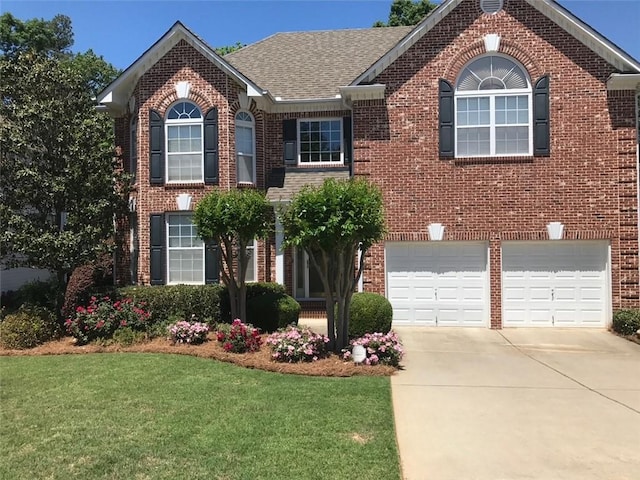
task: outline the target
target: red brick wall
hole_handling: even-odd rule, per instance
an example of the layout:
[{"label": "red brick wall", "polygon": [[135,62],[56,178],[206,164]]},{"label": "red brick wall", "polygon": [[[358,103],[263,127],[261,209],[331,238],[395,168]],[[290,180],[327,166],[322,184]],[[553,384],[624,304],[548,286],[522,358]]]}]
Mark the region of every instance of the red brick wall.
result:
[{"label": "red brick wall", "polygon": [[[387,211],[387,223],[391,238],[426,240],[427,225],[432,222],[444,223],[448,240],[491,240],[491,295],[492,327],[501,326],[500,267],[500,239],[546,239],[546,223],[559,220],[565,224],[565,237],[577,239],[607,239],[611,241],[613,308],[638,305],[638,260],[634,104],[632,92],[607,93],[605,81],[616,70],[522,0],[508,0],[508,10],[495,15],[483,15],[475,2],[464,2],[378,77],[374,82],[386,85],[386,101],[357,102],[353,107],[355,175],[366,176],[382,187]],[[484,51],[483,37],[491,32],[501,35],[501,53],[511,55],[526,66],[533,81],[543,74],[550,74],[551,132],[551,156],[501,159],[440,159],[438,149],[438,79],[444,78],[454,83],[464,64]],[[383,247],[372,248],[364,287],[384,294],[384,266]]]}]

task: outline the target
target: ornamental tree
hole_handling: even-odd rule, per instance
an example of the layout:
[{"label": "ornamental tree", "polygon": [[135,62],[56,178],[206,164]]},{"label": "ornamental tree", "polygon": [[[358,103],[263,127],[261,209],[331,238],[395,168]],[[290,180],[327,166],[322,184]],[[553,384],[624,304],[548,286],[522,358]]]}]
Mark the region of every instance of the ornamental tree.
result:
[{"label": "ornamental tree", "polygon": [[2,261],[9,266],[23,266],[47,269],[55,272],[62,287],[74,268],[98,257],[101,253],[109,251],[114,232],[114,217],[126,210],[127,180],[119,171],[115,160],[112,123],[106,114],[97,112],[94,97],[97,90],[116,77],[117,70],[90,51],[82,54],[73,54],[68,51],[72,37],[67,19],[55,17],[53,21],[29,21],[25,23],[7,15],[0,17],[0,90],[2,97],[0,104],[0,158],[2,169],[2,183],[0,187],[0,220],[3,226],[0,236]]},{"label": "ornamental tree", "polygon": [[[377,187],[362,179],[352,179],[341,181],[327,179],[321,187],[305,187],[293,198],[290,205],[280,213],[285,236],[284,245],[304,249],[308,255],[311,263],[321,277],[324,291],[328,333],[331,348],[338,352],[347,346],[348,341],[350,301],[363,270],[366,252],[375,243],[382,240],[385,230],[382,194]],[[358,249],[361,253],[358,262]]]},{"label": "ornamental tree", "polygon": [[255,239],[266,237],[271,230],[273,210],[262,192],[251,189],[235,189],[230,191],[215,190],[199,201],[194,210],[193,221],[201,237],[206,241],[213,241],[218,244],[222,262],[220,273],[223,282],[228,288],[232,318],[239,318],[246,322],[246,287],[245,278],[250,258],[247,253],[247,248]]}]

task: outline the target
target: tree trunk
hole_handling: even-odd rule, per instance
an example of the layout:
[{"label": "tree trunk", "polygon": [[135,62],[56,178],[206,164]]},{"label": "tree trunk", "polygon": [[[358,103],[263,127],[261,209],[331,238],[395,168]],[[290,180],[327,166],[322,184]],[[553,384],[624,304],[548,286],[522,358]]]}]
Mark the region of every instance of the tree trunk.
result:
[{"label": "tree trunk", "polygon": [[67,272],[63,270],[58,270],[56,273],[57,284],[56,286],[57,290],[56,295],[56,312],[55,312],[58,322],[62,324],[64,321],[63,309],[65,300],[66,290],[66,280],[68,276]]}]

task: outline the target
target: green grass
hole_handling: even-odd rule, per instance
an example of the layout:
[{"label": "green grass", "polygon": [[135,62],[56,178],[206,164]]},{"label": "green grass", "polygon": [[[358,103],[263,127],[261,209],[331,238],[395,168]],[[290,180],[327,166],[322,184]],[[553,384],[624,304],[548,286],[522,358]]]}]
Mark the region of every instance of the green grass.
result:
[{"label": "green grass", "polygon": [[0,478],[5,479],[225,479],[348,479],[355,478],[400,479],[394,431],[389,379],[385,377],[323,378],[275,374],[192,357],[156,354],[96,354],[88,355],[0,358]]}]

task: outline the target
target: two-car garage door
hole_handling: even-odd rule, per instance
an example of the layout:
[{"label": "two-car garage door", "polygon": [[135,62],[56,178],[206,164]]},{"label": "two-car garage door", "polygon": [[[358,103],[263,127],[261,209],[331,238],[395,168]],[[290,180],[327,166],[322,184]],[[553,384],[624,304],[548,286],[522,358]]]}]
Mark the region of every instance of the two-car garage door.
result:
[{"label": "two-car garage door", "polygon": [[[502,242],[502,310],[503,326],[605,326],[608,320],[609,304],[608,241],[540,241],[536,242]],[[456,326],[488,326],[490,311],[488,260],[488,245],[483,242],[388,242],[385,249],[387,297],[393,306],[395,325]]]}]

